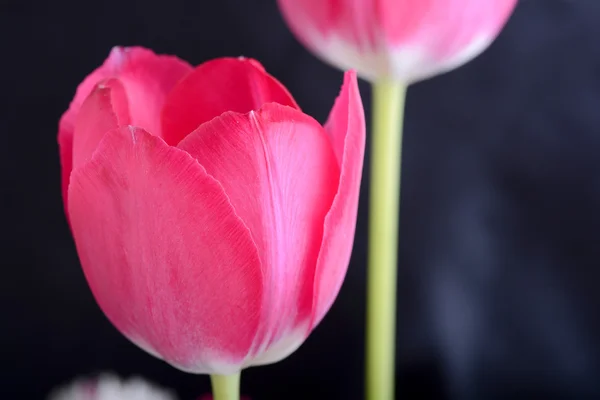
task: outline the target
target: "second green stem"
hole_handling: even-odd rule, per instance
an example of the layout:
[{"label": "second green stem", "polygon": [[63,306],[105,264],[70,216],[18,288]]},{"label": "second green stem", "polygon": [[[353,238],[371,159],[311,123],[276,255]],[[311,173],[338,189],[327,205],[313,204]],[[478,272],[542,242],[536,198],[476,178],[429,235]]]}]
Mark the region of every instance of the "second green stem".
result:
[{"label": "second green stem", "polygon": [[366,400],[394,400],[395,366],[397,260],[400,193],[402,130],[406,86],[396,81],[381,81],[373,84],[373,127],[371,139],[371,166],[367,284],[366,369]]}]

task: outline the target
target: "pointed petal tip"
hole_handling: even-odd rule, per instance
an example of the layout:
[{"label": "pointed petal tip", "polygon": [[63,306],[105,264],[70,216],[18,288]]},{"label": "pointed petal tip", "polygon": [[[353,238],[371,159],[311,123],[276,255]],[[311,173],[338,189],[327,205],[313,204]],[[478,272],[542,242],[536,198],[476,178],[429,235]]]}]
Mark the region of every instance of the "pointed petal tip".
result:
[{"label": "pointed petal tip", "polygon": [[134,46],[130,47],[117,45],[112,47],[106,60],[104,66],[109,68],[115,71],[118,71],[122,69],[135,53],[142,54],[144,53],[149,54],[156,55],[152,50],[148,49],[138,46]]},{"label": "pointed petal tip", "polygon": [[[364,110],[358,84],[358,77],[355,70],[349,70],[344,73],[343,82],[341,86],[340,91],[334,103],[327,121],[325,125],[325,129],[329,135],[333,147],[340,166],[342,166],[346,145],[346,138],[349,134],[358,135],[358,140],[364,144],[366,133]],[[355,129],[350,130],[350,124],[356,125]]]},{"label": "pointed petal tip", "polygon": [[[344,88],[348,88],[354,91],[358,92],[358,78],[357,70],[351,69],[346,71],[345,70],[343,83],[342,87],[342,91]],[[359,97],[360,99],[360,94],[358,93]],[[362,104],[362,99],[361,102]]]},{"label": "pointed petal tip", "polygon": [[357,71],[354,69],[350,69],[346,71],[345,70],[344,76],[345,78],[357,80]]},{"label": "pointed petal tip", "polygon": [[253,58],[244,56],[240,56],[236,59],[239,61],[251,64],[253,66],[262,72],[266,72],[266,70],[262,64],[257,60]]},{"label": "pointed petal tip", "polygon": [[120,61],[124,56],[127,50],[126,49],[128,48],[121,46],[117,45],[112,47],[109,53],[108,59],[114,62]]}]

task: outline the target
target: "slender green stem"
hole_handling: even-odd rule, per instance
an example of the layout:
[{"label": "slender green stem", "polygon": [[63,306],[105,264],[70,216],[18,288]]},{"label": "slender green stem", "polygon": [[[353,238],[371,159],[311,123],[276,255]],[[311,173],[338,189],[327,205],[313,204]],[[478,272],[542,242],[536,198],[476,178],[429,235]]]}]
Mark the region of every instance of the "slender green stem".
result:
[{"label": "slender green stem", "polygon": [[373,123],[371,157],[371,173],[367,283],[366,371],[366,400],[390,400],[394,399],[395,365],[396,297],[398,234],[400,191],[402,131],[406,86],[398,82],[390,81],[380,81],[373,84]]},{"label": "slender green stem", "polygon": [[212,386],[213,396],[213,400],[240,400],[240,379],[241,373],[238,373],[230,375],[210,375]]}]

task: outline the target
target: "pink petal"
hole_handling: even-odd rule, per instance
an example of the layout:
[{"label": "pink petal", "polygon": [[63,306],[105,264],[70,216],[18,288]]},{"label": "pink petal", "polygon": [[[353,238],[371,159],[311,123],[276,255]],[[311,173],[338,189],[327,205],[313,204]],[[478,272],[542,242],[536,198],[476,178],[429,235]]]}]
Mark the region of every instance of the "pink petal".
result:
[{"label": "pink petal", "polygon": [[188,74],[193,71],[192,67],[187,63],[173,56],[157,55],[149,50],[138,48],[124,49],[124,53],[126,69],[122,70],[120,77],[125,86],[132,117],[132,125],[140,127],[157,136],[161,136],[161,113],[168,95],[175,86]]},{"label": "pink petal", "polygon": [[365,143],[365,125],[364,112],[355,71],[348,71],[345,75],[341,92],[335,103],[325,127],[330,136],[336,154],[341,164],[341,174],[339,184],[332,206],[325,219],[323,241],[318,258],[314,283],[312,327],[316,326],[322,319],[331,306],[338,294],[344,279],[349,263],[353,245],[357,216]]},{"label": "pink petal", "polygon": [[258,109],[265,103],[273,102],[299,109],[293,98],[284,86],[265,71],[258,61],[246,58],[221,58],[206,62],[200,65],[175,87],[167,100],[163,113],[163,137],[169,144],[176,145],[190,133],[203,123],[228,111],[243,113]]},{"label": "pink petal", "polygon": [[59,141],[62,173],[63,196],[66,200],[67,189],[72,168],[72,154],[73,136],[77,117],[84,101],[99,82],[109,78],[118,78],[122,81],[129,99],[129,107],[132,113],[132,122],[136,125],[149,129],[156,134],[160,134],[160,110],[166,94],[181,77],[193,69],[187,63],[174,57],[158,55],[149,50],[139,47],[124,48],[115,46],[105,62],[84,79],[77,89],[75,96],[68,109],[63,115],[59,123],[58,143]]},{"label": "pink petal", "polygon": [[263,277],[258,253],[247,228],[235,213],[221,186],[189,154],[165,144],[163,140],[137,128],[123,127],[106,134],[91,161],[73,171],[69,192],[69,212],[74,237],[85,275],[98,304],[110,320],[125,336],[144,349],[183,370],[196,373],[230,373],[237,371],[250,349],[260,321],[263,292]]},{"label": "pink petal", "polygon": [[430,0],[417,2],[408,0],[382,0],[378,18],[392,57],[395,61],[396,74],[403,73],[406,81],[414,81],[424,79],[458,67],[475,58],[491,44],[504,26],[516,6],[517,0],[491,0],[487,1],[473,0]]},{"label": "pink petal", "polygon": [[367,50],[373,47],[378,39],[377,35],[380,30],[376,12],[379,8],[377,2],[372,0],[278,0],[279,7],[290,28],[303,44],[314,51],[321,49],[321,44],[317,41],[328,41],[334,35],[343,40],[351,43],[358,48]]},{"label": "pink petal", "polygon": [[67,202],[68,196],[67,196],[70,177],[72,169],[72,164],[73,130],[71,122],[64,122],[63,124],[61,119],[61,125],[70,125],[69,128],[59,128],[59,134],[58,138],[59,146],[59,154],[61,166],[61,190],[65,214],[68,216],[68,206]]},{"label": "pink petal", "polygon": [[312,283],[323,231],[323,222],[338,185],[339,168],[326,133],[317,122],[295,109],[270,102],[258,111],[247,114],[227,113],[202,125],[180,143],[179,147],[192,155],[222,184],[238,214],[248,226],[257,245],[266,276],[264,314],[260,330],[255,343],[254,354],[258,355],[297,328],[302,329],[302,340],[306,337],[312,304]]},{"label": "pink petal", "polygon": [[429,52],[440,58],[454,54],[469,45],[476,36],[481,35],[495,37],[503,26],[515,7],[517,0],[491,0],[483,2],[479,0],[425,0],[417,2],[410,0],[380,0],[377,20],[379,20],[386,39],[390,45],[400,45],[419,44],[429,48]]},{"label": "pink petal", "polygon": [[313,47],[313,34],[317,34],[321,36],[326,37],[330,30],[334,29],[342,13],[344,8],[350,8],[345,5],[343,0],[334,1],[322,0],[278,0],[277,2],[282,15],[292,31],[304,44],[311,48]]},{"label": "pink petal", "polygon": [[72,152],[73,154],[73,168],[77,168],[91,159],[93,153],[103,137],[107,132],[120,126],[129,125],[131,117],[130,117],[127,98],[123,84],[117,79],[112,78],[101,82],[96,87],[83,103],[77,116],[74,131]]}]

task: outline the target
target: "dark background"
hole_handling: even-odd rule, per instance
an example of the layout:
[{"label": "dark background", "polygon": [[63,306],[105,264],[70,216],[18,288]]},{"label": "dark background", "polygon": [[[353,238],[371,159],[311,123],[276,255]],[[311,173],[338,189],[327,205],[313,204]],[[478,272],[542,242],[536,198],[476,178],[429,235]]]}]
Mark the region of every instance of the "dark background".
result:
[{"label": "dark background", "polygon": [[[398,331],[398,398],[530,398],[600,398],[600,302],[599,287],[600,177],[600,4],[599,0],[521,0],[505,30],[487,52],[461,69],[410,87],[406,117],[401,224]],[[63,213],[56,139],[58,118],[66,109],[79,82],[105,59],[113,45],[144,45],[160,53],[173,53],[195,64],[214,57],[243,55],[257,58],[290,89],[305,112],[324,122],[341,84],[342,74],[318,61],[295,41],[282,21],[274,0],[168,1],[22,1],[0,0],[0,73],[1,269],[0,390],[2,399],[43,399],[50,389],[78,377],[109,370],[126,377],[135,373],[178,391],[182,400],[191,400],[209,389],[208,377],[184,374],[140,351],[117,332],[96,306],[83,276]],[[244,371],[242,390],[256,399],[361,399],[363,395],[363,339],[368,175],[364,178],[355,248],[347,280],[331,312],[299,351],[279,364]],[[363,81],[361,87],[366,110],[370,116],[370,89]]]}]

